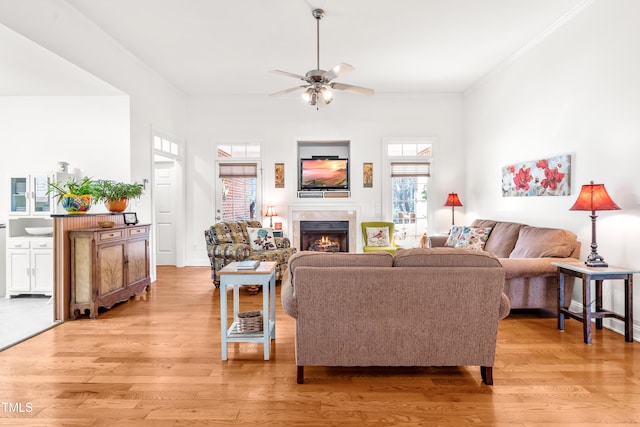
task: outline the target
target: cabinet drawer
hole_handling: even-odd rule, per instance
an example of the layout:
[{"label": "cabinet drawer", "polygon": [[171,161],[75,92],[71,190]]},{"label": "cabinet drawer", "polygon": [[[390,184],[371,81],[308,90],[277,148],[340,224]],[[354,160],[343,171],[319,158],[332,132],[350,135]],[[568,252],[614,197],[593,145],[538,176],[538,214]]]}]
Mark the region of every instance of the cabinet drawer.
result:
[{"label": "cabinet drawer", "polygon": [[110,230],[112,231],[108,231],[100,232],[98,234],[98,242],[103,242],[113,240],[120,239],[124,237],[124,233],[123,230]]},{"label": "cabinet drawer", "polygon": [[145,227],[137,227],[128,230],[128,235],[129,237],[146,235],[147,233],[147,228]]},{"label": "cabinet drawer", "polygon": [[32,239],[30,243],[31,249],[49,249],[53,248],[53,240],[51,239]]},{"label": "cabinet drawer", "polygon": [[27,239],[7,239],[7,248],[12,249],[26,249],[30,248],[30,241]]}]

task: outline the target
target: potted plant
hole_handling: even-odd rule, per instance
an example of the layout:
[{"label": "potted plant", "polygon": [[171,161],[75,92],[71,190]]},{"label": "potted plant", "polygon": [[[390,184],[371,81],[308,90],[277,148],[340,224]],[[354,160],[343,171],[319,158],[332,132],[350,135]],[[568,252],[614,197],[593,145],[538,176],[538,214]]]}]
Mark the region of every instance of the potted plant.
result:
[{"label": "potted plant", "polygon": [[78,179],[75,177],[69,177],[66,182],[61,182],[49,183],[47,194],[53,194],[54,198],[58,197],[58,201],[69,214],[83,214],[87,212],[92,205],[93,199],[96,195],[96,190],[95,181],[88,177]]},{"label": "potted plant", "polygon": [[132,184],[110,180],[96,180],[97,199],[103,201],[107,209],[111,212],[122,212],[128,207],[128,200],[138,198],[143,194],[144,188],[143,184]]}]

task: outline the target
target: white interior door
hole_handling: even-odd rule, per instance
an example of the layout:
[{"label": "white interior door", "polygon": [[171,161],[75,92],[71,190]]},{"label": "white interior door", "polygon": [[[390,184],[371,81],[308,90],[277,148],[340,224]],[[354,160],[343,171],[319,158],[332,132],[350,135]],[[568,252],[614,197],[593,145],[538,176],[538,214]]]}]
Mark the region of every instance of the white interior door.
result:
[{"label": "white interior door", "polygon": [[155,162],[155,204],[156,238],[156,265],[176,265],[176,209],[179,204],[174,202],[176,193],[176,180],[175,172],[176,166],[173,160]]}]

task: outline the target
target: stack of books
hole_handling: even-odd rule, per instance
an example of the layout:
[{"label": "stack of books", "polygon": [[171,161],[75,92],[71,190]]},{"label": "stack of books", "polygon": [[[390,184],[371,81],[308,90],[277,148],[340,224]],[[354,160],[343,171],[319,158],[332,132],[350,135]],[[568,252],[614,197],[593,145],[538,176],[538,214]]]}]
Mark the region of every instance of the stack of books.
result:
[{"label": "stack of books", "polygon": [[246,261],[242,261],[236,266],[237,270],[255,270],[260,265],[260,261],[254,260],[250,260]]}]

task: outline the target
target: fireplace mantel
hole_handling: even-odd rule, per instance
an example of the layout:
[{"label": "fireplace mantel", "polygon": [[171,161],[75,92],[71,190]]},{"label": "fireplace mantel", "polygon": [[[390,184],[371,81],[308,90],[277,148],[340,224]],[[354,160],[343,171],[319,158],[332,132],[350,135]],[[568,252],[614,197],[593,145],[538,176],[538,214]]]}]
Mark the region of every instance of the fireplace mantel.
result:
[{"label": "fireplace mantel", "polygon": [[351,205],[336,205],[332,206],[326,205],[308,205],[295,205],[289,207],[289,217],[291,222],[290,226],[291,234],[290,238],[292,246],[300,251],[300,221],[349,221],[349,252],[357,252],[359,234],[358,231],[358,219],[360,215],[359,206]]}]

